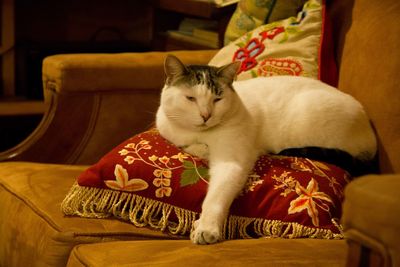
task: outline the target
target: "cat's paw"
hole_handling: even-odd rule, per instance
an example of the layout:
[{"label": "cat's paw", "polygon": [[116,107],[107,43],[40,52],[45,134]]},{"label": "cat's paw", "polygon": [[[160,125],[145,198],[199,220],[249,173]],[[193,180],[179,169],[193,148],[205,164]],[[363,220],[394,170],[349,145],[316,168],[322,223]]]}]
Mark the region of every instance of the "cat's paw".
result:
[{"label": "cat's paw", "polygon": [[203,159],[208,159],[209,155],[209,150],[208,145],[200,143],[195,143],[197,144],[192,144],[184,148],[184,150],[185,152],[200,158]]},{"label": "cat's paw", "polygon": [[190,238],[193,243],[201,245],[212,244],[219,242],[221,238],[219,228],[212,225],[202,225],[199,220],[198,220],[194,222],[193,227],[191,231]]}]

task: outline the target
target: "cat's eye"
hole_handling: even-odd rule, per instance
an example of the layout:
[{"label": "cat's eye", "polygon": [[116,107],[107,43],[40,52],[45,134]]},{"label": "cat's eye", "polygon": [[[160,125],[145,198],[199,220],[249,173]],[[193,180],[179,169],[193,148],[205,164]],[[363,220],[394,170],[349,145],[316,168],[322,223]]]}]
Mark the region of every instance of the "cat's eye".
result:
[{"label": "cat's eye", "polygon": [[192,102],[196,101],[196,98],[191,96],[186,96],[186,99]]},{"label": "cat's eye", "polygon": [[216,103],[222,100],[222,98],[215,98],[213,102]]}]

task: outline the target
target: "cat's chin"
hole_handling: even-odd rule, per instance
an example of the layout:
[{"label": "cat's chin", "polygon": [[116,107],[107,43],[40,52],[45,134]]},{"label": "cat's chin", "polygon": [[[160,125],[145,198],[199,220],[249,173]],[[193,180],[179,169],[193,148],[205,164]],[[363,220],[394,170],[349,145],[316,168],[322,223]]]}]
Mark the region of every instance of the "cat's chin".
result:
[{"label": "cat's chin", "polygon": [[218,125],[216,124],[202,124],[198,125],[195,125],[195,129],[198,131],[206,131],[216,127]]}]

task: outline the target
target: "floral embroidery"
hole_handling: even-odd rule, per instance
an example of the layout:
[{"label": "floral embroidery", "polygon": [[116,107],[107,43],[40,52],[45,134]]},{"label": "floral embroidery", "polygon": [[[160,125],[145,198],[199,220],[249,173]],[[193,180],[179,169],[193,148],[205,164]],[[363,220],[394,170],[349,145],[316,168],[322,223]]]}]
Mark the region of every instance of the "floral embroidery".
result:
[{"label": "floral embroidery", "polygon": [[296,193],[300,196],[290,202],[290,206],[288,210],[288,214],[292,214],[294,213],[301,212],[306,209],[308,214],[311,217],[313,225],[319,227],[319,219],[317,206],[323,210],[329,212],[329,206],[324,201],[334,204],[330,197],[326,194],[322,192],[319,192],[318,184],[317,181],[312,178],[308,184],[306,189],[298,183],[296,185]]},{"label": "floral embroidery", "polygon": [[243,189],[239,195],[241,196],[254,191],[256,187],[262,184],[263,184],[264,180],[261,177],[261,176],[256,173],[253,173],[249,175],[246,184]]},{"label": "floral embroidery", "polygon": [[[284,36],[280,42],[284,42],[287,41],[289,33],[292,34],[298,33],[296,29],[292,27],[287,28],[280,26],[276,26],[271,29],[265,30],[258,34],[258,36],[251,38],[251,34],[247,35],[250,37],[246,43],[238,43],[239,49],[235,51],[232,61],[241,61],[239,73],[250,70],[258,65],[258,61],[266,57],[263,57],[257,60],[257,57],[265,50],[266,46],[265,40],[273,40],[283,32]],[[262,75],[263,71],[268,73],[274,73],[274,75],[298,75],[302,74],[303,70],[302,66],[297,62],[293,60],[277,59],[267,59],[263,61],[263,66],[260,67],[258,71],[258,75],[267,76],[273,76],[271,75]],[[273,67],[274,71],[269,70]],[[269,62],[273,60],[273,64]]]},{"label": "floral embroidery", "polygon": [[258,37],[251,38],[247,43],[247,44],[240,48],[235,52],[233,57],[233,61],[240,61],[242,62],[239,73],[243,71],[249,70],[255,67],[258,63],[256,57],[262,53],[265,49],[265,44],[263,43],[265,39],[273,40],[277,35],[285,31],[283,27],[276,27],[270,30],[261,32]]},{"label": "floral embroidery", "polygon": [[292,59],[291,59],[268,58],[260,62],[260,65],[257,70],[257,74],[260,76],[270,76],[285,75],[300,76],[304,73],[304,69],[300,62],[297,61]]},{"label": "floral embroidery", "polygon": [[[149,140],[142,140],[136,144],[134,143],[129,143],[126,145],[118,153],[128,165],[133,165],[137,160],[155,169],[152,173],[154,177],[152,183],[156,187],[155,194],[156,198],[170,197],[172,193],[171,180],[173,176],[173,171],[182,168],[184,169],[181,175],[181,186],[185,186],[194,184],[201,180],[208,182],[208,169],[202,166],[198,166],[196,162],[197,159],[188,154],[180,152],[171,156],[167,156],[168,152],[164,155],[158,156],[157,155],[145,156],[145,154],[153,148]],[[116,181],[108,181],[107,187],[116,188],[121,188],[114,185]]]},{"label": "floral embroidery", "polygon": [[129,179],[127,170],[122,167],[121,165],[117,164],[116,164],[115,168],[114,173],[116,180],[106,180],[104,181],[107,187],[108,187],[115,190],[128,191],[128,192],[139,191],[144,190],[148,188],[148,183],[142,179]]},{"label": "floral embroidery", "polygon": [[281,195],[284,197],[287,197],[288,194],[294,191],[295,191],[295,189],[297,182],[291,175],[290,177],[290,172],[284,171],[280,176],[274,175],[273,174],[272,179],[278,182],[280,184],[275,184],[274,187],[275,190],[280,189],[284,191],[279,195]]}]

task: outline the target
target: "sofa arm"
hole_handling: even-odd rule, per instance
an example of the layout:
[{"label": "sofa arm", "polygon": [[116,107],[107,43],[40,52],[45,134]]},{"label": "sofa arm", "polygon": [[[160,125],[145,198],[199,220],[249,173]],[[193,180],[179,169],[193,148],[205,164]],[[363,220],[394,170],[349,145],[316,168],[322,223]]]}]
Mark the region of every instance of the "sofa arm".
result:
[{"label": "sofa arm", "polygon": [[400,185],[400,174],[394,174],[392,175],[371,175],[358,178],[349,184],[345,190],[345,200],[343,206],[343,214],[342,221],[344,228],[344,234],[349,244],[348,266],[400,266],[400,245],[398,239],[400,235],[400,196],[398,192]]},{"label": "sofa arm", "polygon": [[[50,88],[58,93],[67,92],[93,92],[125,90],[160,89],[164,81],[164,76],[163,63],[166,56],[166,52],[148,52],[144,53],[99,54],[79,54],[59,55],[51,56],[45,59],[43,63],[43,80],[45,88]],[[183,51],[169,52],[179,57],[186,64],[206,64],[217,51],[211,50],[203,51]]]},{"label": "sofa arm", "polygon": [[[152,125],[159,100],[159,94],[164,82],[163,63],[167,53],[163,52],[148,52],[144,53],[100,54],[82,54],[56,55],[46,58],[43,63],[43,84],[45,99],[48,108],[40,124],[28,138],[14,148],[0,153],[0,161],[11,160],[56,163],[81,164],[92,164],[116,145],[133,135],[148,128]],[[217,51],[181,51],[172,53],[181,58],[185,64],[206,64]]]}]

